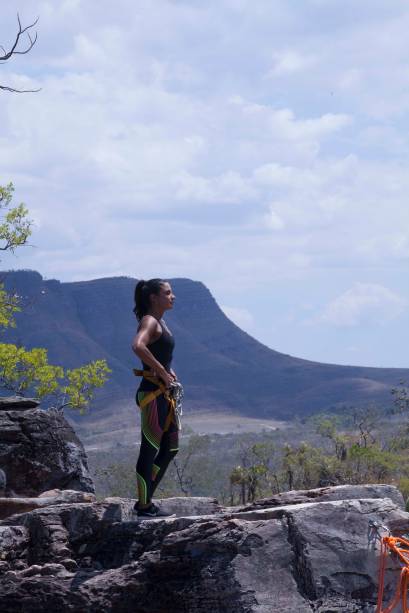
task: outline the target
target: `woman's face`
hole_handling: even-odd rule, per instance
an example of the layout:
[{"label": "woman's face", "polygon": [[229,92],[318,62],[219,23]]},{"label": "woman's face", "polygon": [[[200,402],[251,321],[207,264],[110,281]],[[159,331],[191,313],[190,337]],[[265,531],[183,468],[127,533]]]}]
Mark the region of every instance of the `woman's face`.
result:
[{"label": "woman's face", "polygon": [[152,304],[161,310],[167,310],[172,309],[174,304],[175,296],[169,283],[165,282],[165,283],[161,284],[159,293],[157,295],[153,294],[151,296]]}]

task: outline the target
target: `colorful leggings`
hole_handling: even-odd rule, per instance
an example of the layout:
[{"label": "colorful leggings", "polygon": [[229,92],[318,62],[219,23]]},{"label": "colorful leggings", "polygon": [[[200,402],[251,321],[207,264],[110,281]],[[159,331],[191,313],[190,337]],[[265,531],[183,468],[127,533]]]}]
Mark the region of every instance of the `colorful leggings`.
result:
[{"label": "colorful leggings", "polygon": [[[168,403],[164,396],[160,395],[141,409],[141,443],[139,456],[136,466],[136,471],[139,503],[143,505],[150,503],[151,499],[169,464],[178,451],[178,429],[172,421],[167,431],[164,431],[165,424],[169,409]],[[137,404],[139,405],[146,394],[151,392],[137,392]]]}]

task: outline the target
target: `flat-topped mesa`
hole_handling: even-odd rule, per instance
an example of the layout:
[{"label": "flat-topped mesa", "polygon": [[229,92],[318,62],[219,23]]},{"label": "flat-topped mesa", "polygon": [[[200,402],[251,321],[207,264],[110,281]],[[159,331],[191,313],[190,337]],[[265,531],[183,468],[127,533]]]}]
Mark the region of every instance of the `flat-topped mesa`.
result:
[{"label": "flat-topped mesa", "polygon": [[[408,532],[409,514],[402,510],[399,492],[390,486],[359,486],[362,498],[347,498],[359,493],[352,486],[324,488],[308,497],[308,491],[291,493],[285,505],[269,507],[263,505],[248,511],[222,507],[212,498],[176,498],[160,501],[163,509],[176,513],[177,518],[138,520],[131,516],[132,499],[109,498],[101,502],[75,498],[76,492],[56,500],[60,494],[54,493],[52,505],[8,518],[0,522],[0,540],[2,547],[0,566],[0,610],[22,613],[29,611],[68,610],[73,612],[98,611],[177,613],[209,613],[327,613],[332,612],[373,613],[376,601],[380,538],[389,529],[396,533]],[[386,573],[385,600],[395,591],[399,570]]]},{"label": "flat-topped mesa", "polygon": [[45,491],[55,489],[94,492],[94,486],[88,469],[87,460],[83,445],[62,413],[52,410],[48,411],[42,410],[37,400],[14,397],[0,399],[0,465],[4,478],[0,479],[1,495],[12,496],[35,497]]},{"label": "flat-topped mesa", "polygon": [[[386,405],[390,399],[390,391],[397,381],[408,379],[408,369],[389,369],[327,364],[304,360],[272,350],[252,338],[226,317],[207,288],[203,284],[186,279],[174,279],[170,281],[177,296],[177,307],[165,316],[179,346],[177,352],[178,374],[184,385],[190,408],[233,412],[253,417],[288,420],[290,415],[307,415],[314,411],[330,411],[337,407],[355,405]],[[4,342],[16,343],[21,336],[28,346],[41,346],[47,348],[50,361],[69,368],[78,363],[78,354],[84,363],[104,356],[112,366],[110,381],[98,392],[99,412],[84,417],[85,422],[108,418],[114,410],[117,420],[126,419],[127,404],[134,394],[135,382],[129,373],[136,363],[132,352],[125,350],[135,332],[135,321],[131,305],[136,279],[121,277],[67,283],[44,279],[33,270],[2,273],[6,290],[16,292],[35,305],[29,317],[22,313],[16,313],[17,327],[4,330]]]}]

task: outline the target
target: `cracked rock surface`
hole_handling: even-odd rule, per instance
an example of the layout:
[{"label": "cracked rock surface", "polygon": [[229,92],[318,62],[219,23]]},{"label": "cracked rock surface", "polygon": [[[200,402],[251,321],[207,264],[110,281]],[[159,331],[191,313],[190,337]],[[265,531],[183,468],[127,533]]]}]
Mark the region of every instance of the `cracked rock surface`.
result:
[{"label": "cracked rock surface", "polygon": [[[130,511],[134,501],[117,498],[86,502],[61,501],[49,506],[14,515],[0,521],[0,612],[40,613],[45,611],[163,613],[304,613],[373,612],[375,608],[380,534],[387,528],[398,534],[409,532],[409,515],[403,509],[399,492],[389,486],[359,486],[360,498],[354,497],[348,488],[325,488],[311,496],[304,492],[292,492],[282,496],[281,504],[260,504],[249,507],[221,508],[213,498],[176,498],[162,501],[162,507],[177,514],[173,519],[137,520]],[[398,572],[391,567],[386,576],[386,599],[395,588]]]}]

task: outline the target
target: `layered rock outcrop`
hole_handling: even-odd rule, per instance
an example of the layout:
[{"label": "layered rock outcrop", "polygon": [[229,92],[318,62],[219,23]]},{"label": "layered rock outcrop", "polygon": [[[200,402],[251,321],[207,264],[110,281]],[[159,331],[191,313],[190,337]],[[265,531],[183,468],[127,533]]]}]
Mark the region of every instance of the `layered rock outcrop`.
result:
[{"label": "layered rock outcrop", "polygon": [[[388,532],[399,535],[409,532],[409,514],[405,512],[403,499],[397,488],[387,485],[343,486],[284,493],[240,507],[222,507],[216,500],[207,498],[174,498],[161,501],[163,508],[176,516],[158,520],[139,520],[133,513],[134,500],[111,498],[98,502],[94,496],[83,447],[64,417],[59,412],[44,412],[26,401],[21,405],[14,399],[0,405],[0,481],[0,612],[5,613],[43,613],[51,611],[133,613],[279,613],[369,613],[375,610],[380,537]],[[391,563],[386,575],[386,599],[394,591],[400,570]]]},{"label": "layered rock outcrop", "polygon": [[36,496],[47,490],[57,489],[69,489],[87,492],[94,492],[94,487],[88,471],[87,460],[83,446],[70,425],[59,411],[45,411],[38,408],[39,403],[33,399],[11,398],[0,398],[0,468],[4,473],[0,477],[0,495],[15,496]]},{"label": "layered rock outcrop", "polygon": [[[102,502],[63,503],[12,516],[0,522],[0,540],[2,548],[0,567],[0,611],[23,613],[61,610],[77,613],[100,611],[146,613],[199,613],[210,610],[214,613],[304,613],[373,612],[377,591],[377,571],[379,551],[379,536],[389,530],[401,534],[409,530],[409,515],[403,509],[403,501],[398,491],[389,485],[315,489],[314,496],[297,492],[282,494],[282,499],[258,508],[222,508],[212,499],[171,499],[162,501],[163,508],[177,513],[175,518],[142,521],[132,516],[132,500],[110,498]],[[387,574],[386,598],[394,588],[398,572],[392,569]],[[308,500],[297,502],[300,495]]]}]

